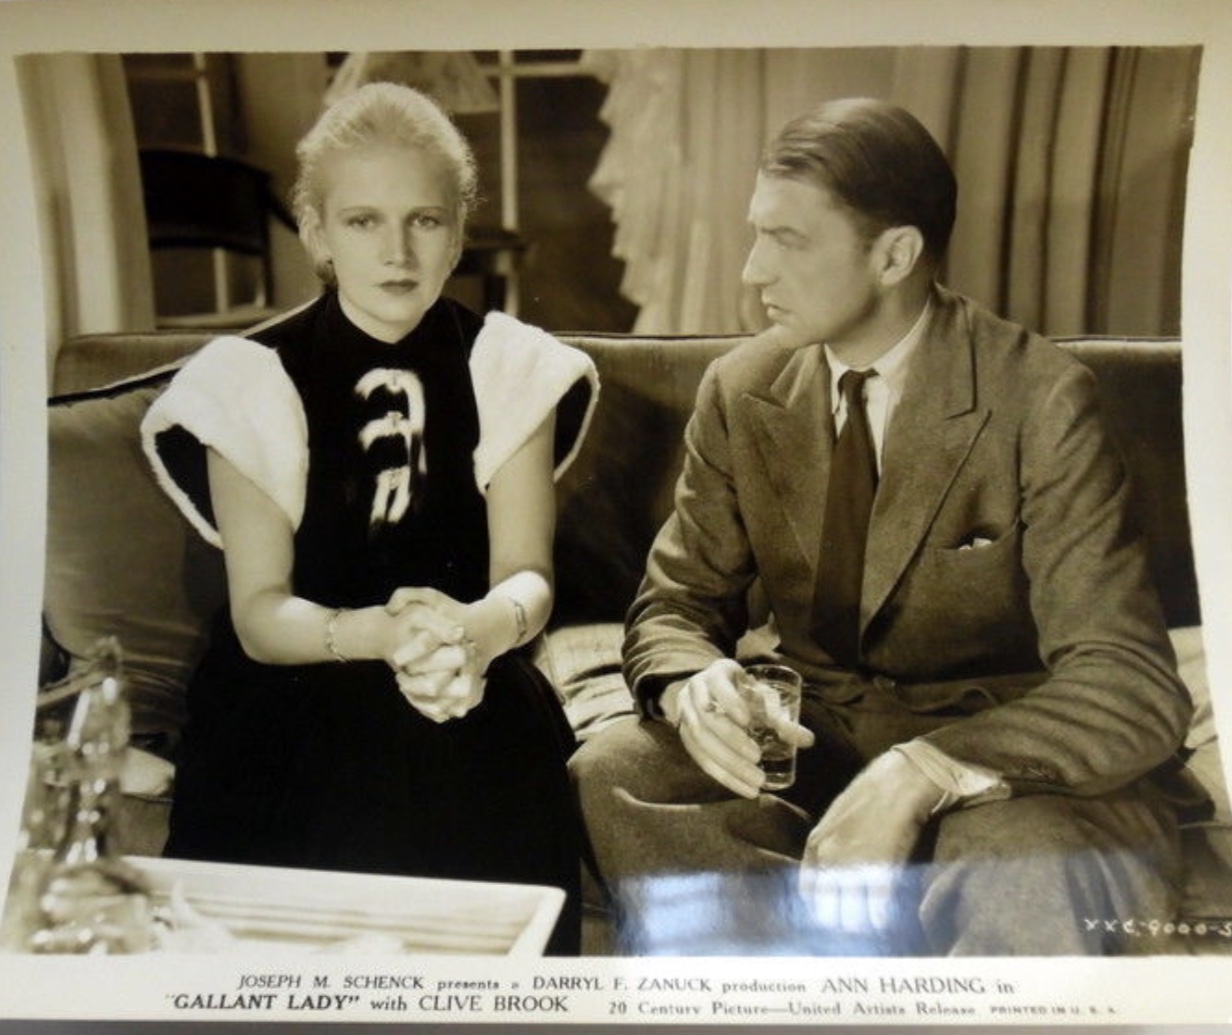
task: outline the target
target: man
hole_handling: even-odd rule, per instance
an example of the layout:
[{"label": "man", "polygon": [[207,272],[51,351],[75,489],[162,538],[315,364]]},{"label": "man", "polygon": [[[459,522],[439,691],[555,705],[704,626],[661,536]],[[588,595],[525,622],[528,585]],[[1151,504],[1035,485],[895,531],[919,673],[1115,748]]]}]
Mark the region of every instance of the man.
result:
[{"label": "man", "polygon": [[[1175,819],[1144,777],[1176,752],[1190,713],[1128,506],[1126,472],[1101,423],[1092,374],[1057,348],[934,282],[955,219],[956,183],[942,151],[912,115],[886,102],[860,99],[832,102],[789,123],[764,155],[748,212],[755,237],[744,272],[774,326],[713,364],[700,387],[673,513],[656,540],[626,627],[625,673],[643,716],[595,738],[575,757],[574,769],[599,871],[616,898],[625,952],[1071,954],[1109,951],[1103,920],[1172,917],[1180,864]],[[777,656],[805,676],[798,782],[788,792],[766,795],[738,686],[737,642],[750,626],[749,591],[756,579],[770,607]]]}]

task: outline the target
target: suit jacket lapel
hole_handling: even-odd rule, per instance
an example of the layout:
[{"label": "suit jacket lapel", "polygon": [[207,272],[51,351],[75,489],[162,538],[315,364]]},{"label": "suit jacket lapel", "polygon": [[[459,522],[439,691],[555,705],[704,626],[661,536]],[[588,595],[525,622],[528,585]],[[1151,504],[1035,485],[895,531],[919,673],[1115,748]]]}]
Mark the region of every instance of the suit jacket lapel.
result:
[{"label": "suit jacket lapel", "polygon": [[802,563],[815,575],[833,438],[833,424],[829,405],[829,369],[820,345],[797,349],[764,396],[745,394],[759,455],[771,489],[788,523]]},{"label": "suit jacket lapel", "polygon": [[973,349],[969,333],[961,325],[961,312],[942,298],[929,329],[913,357],[904,390],[889,427],[883,451],[883,471],[871,518],[861,607],[863,628],[883,605],[917,551],[935,515],[989,415],[985,407],[977,407]]}]

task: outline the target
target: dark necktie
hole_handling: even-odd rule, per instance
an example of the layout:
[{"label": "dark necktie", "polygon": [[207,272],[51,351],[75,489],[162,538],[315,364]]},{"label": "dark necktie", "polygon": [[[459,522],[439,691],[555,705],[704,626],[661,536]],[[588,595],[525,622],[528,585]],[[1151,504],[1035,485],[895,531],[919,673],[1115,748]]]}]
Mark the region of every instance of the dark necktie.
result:
[{"label": "dark necktie", "polygon": [[855,667],[859,657],[858,643],[860,603],[868,525],[878,480],[876,458],[864,402],[863,384],[877,372],[849,370],[840,377],[839,387],[846,403],[846,421],[836,441],[831,465],[813,610],[813,629],[816,640],[835,661],[847,667]]}]

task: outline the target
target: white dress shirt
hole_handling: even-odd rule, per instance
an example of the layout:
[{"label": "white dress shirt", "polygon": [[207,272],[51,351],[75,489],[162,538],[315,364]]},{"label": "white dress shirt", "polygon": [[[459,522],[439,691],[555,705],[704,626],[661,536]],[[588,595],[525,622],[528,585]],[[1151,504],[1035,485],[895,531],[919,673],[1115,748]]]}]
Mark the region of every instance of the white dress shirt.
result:
[{"label": "white dress shirt", "polygon": [[[928,301],[913,325],[897,343],[869,367],[863,368],[875,370],[877,376],[869,378],[864,385],[865,407],[876,454],[878,469],[880,473],[885,439],[890,420],[903,392],[911,357],[927,329],[933,305]],[[838,385],[842,375],[853,368],[840,361],[827,344],[825,350],[830,369],[831,379],[830,397],[836,437],[846,423],[847,405]]]}]

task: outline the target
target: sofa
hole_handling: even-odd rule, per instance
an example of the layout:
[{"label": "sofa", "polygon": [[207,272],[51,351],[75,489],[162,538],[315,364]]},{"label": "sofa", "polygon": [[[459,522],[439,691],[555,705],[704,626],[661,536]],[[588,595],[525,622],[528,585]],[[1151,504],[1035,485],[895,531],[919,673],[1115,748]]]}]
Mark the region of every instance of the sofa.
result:
[{"label": "sofa", "polygon": [[[224,595],[221,555],[198,538],[156,486],[139,447],[140,418],[182,360],[205,340],[205,333],[156,332],[81,336],[65,342],[58,353],[48,411],[50,452],[42,681],[50,681],[81,665],[99,635],[116,634],[124,651],[136,747],[126,782],[128,799],[122,845],[131,854],[157,854],[163,841],[177,730],[183,719],[183,687],[204,647],[207,619]],[[558,486],[557,601],[550,627],[534,647],[536,660],[555,685],[580,740],[632,714],[631,698],[619,672],[620,623],[640,579],[649,543],[669,511],[682,456],[682,435],[704,367],[741,340],[735,337],[656,337],[564,333],[563,338],[593,356],[603,387],[587,440]],[[1183,675],[1198,705],[1176,787],[1186,804],[1186,853],[1190,862],[1184,913],[1187,918],[1232,917],[1232,895],[1225,875],[1232,869],[1232,824],[1203,664],[1199,606],[1187,515],[1181,413],[1181,349],[1176,341],[1084,339],[1060,343],[1095,371],[1110,426],[1132,469],[1135,500]],[[585,951],[605,952],[602,890],[591,880],[588,895],[592,928]],[[1182,939],[1166,951],[1190,951],[1194,943]]]}]

